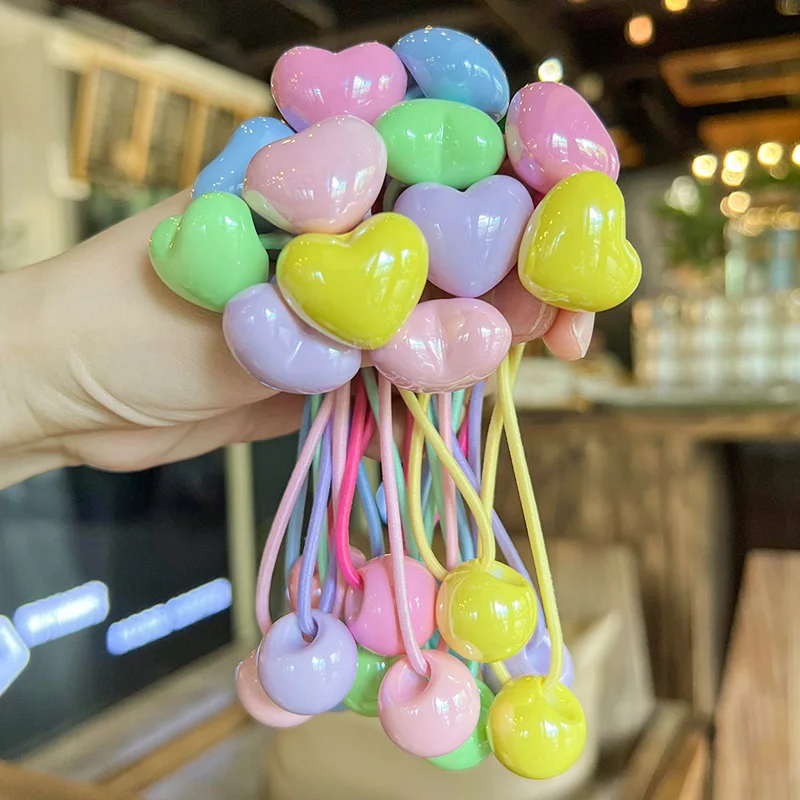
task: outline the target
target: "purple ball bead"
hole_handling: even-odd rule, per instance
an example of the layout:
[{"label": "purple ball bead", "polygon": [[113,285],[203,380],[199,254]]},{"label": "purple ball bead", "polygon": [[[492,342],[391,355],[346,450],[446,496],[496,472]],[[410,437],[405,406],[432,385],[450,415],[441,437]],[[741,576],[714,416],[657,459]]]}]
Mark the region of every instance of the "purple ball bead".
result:
[{"label": "purple ball bead", "polygon": [[358,661],[357,646],[345,623],[329,614],[312,609],[312,616],[317,626],[317,632],[312,642],[305,641],[295,613],[288,614],[277,621],[266,633],[259,647],[257,657],[259,679],[265,691],[277,705],[295,714],[310,715],[323,713],[332,709],[342,702],[351,689],[356,677]]},{"label": "purple ball bead", "polygon": [[[544,676],[549,670],[552,647],[549,632],[544,631],[543,635],[537,632],[523,649],[510,658],[505,660],[504,664],[513,678],[525,675]],[[563,662],[560,682],[571,690],[574,682],[574,664],[568,648],[564,645],[563,652]],[[496,693],[500,690],[501,686],[490,666],[486,665],[483,670],[485,683]]]}]

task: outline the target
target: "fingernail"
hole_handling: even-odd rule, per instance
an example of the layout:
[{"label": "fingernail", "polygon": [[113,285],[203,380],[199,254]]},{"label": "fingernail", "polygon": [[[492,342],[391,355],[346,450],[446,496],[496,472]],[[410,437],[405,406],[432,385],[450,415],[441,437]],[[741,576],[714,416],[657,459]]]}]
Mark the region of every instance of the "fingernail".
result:
[{"label": "fingernail", "polygon": [[595,318],[595,314],[583,312],[574,314],[571,323],[571,330],[580,349],[580,357],[583,358],[588,351],[592,336]]}]

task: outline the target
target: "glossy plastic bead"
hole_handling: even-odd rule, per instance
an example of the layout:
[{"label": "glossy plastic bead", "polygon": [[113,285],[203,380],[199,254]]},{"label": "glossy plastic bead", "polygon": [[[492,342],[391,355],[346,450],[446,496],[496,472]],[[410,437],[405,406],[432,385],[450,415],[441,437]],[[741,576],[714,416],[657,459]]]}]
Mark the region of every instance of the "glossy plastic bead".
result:
[{"label": "glossy plastic bead", "polygon": [[199,197],[191,202],[183,215],[166,218],[154,230],[150,240],[149,253],[151,262],[160,279],[174,292],[189,302],[211,311],[222,312],[229,301],[242,291],[267,279],[269,266],[268,256],[260,242],[248,207],[238,196],[222,192],[213,192]]},{"label": "glossy plastic bead", "polygon": [[492,753],[488,738],[487,725],[489,710],[494,700],[494,695],[487,685],[480,681],[476,681],[480,696],[480,714],[478,723],[467,741],[453,752],[437,758],[430,759],[431,763],[441,769],[448,771],[463,771],[475,767],[487,758]]},{"label": "glossy plastic bead", "polygon": [[506,683],[495,699],[490,709],[487,729],[491,746],[495,756],[509,770],[522,777],[535,780],[546,780],[562,774],[574,764],[582,753],[586,739],[586,721],[582,707],[570,690],[559,683],[546,692],[543,678],[524,676]]},{"label": "glossy plastic bead", "polygon": [[276,104],[289,124],[298,131],[332,116],[347,115],[359,118],[371,124],[385,111],[403,100],[407,89],[407,75],[402,61],[391,49],[377,42],[370,42],[351,47],[336,53],[316,47],[302,46],[290,49],[279,58],[272,71],[271,86]]},{"label": "glossy plastic bead", "polygon": [[[297,603],[300,571],[303,559],[298,559],[291,569],[287,582],[287,589],[290,605],[293,611],[297,611]],[[333,607],[331,612],[336,618],[341,618],[344,606],[344,600],[347,589],[347,584],[341,571],[337,575],[337,587]],[[322,595],[322,589],[318,571],[315,567],[312,583],[312,591],[311,604],[312,608],[318,608]],[[359,550],[351,546],[350,551],[353,564],[356,570],[366,562],[364,554]]]},{"label": "glossy plastic bead", "polygon": [[521,239],[534,208],[528,189],[516,179],[502,175],[495,175],[474,184],[463,192],[441,185],[428,183],[412,186],[404,191],[397,200],[393,210],[412,219],[418,226],[427,240],[429,248],[429,279],[435,286],[456,297],[477,298],[497,285],[516,265]]},{"label": "glossy plastic bead", "polygon": [[458,189],[464,189],[496,172],[505,155],[503,136],[495,122],[484,113],[470,106],[443,100],[418,99],[401,103],[385,113],[376,121],[375,126],[386,143],[388,159],[387,173],[402,183],[410,185],[427,182],[439,183]]},{"label": "glossy plastic bead", "polygon": [[277,262],[277,281],[284,298],[297,314],[327,335],[352,346],[370,350],[383,346],[398,332],[419,301],[426,282],[428,269],[428,248],[422,233],[414,223],[399,214],[383,213],[367,219],[350,234],[340,236],[309,234],[297,237],[284,247]]},{"label": "glossy plastic bead", "polygon": [[[357,570],[363,582],[363,589],[348,588],[345,598],[344,619],[354,638],[363,647],[375,653],[385,656],[398,656],[404,654],[405,649],[399,625],[395,599],[392,557],[388,555],[372,559]],[[437,590],[436,580],[423,564],[409,557],[405,557],[405,572],[410,612],[415,641],[421,646],[431,638],[436,627],[434,610]]]},{"label": "glossy plastic bead", "polygon": [[418,304],[395,337],[385,346],[371,353],[372,364],[396,386],[416,392],[434,393],[456,391],[470,387],[494,373],[507,354],[511,343],[511,330],[503,315],[492,306],[480,300],[454,297],[445,299],[425,301]]},{"label": "glossy plastic bead", "polygon": [[357,670],[357,646],[346,626],[332,615],[313,610],[312,615],[318,631],[311,643],[306,641],[300,628],[296,614],[291,613],[277,620],[265,635],[257,653],[258,677],[264,689],[274,702],[294,714],[311,715],[328,711],[341,703],[353,685]]},{"label": "glossy plastic bead", "polygon": [[479,721],[481,704],[476,681],[465,665],[452,655],[438,651],[425,650],[422,654],[430,669],[430,676],[424,677],[415,672],[405,657],[396,662],[385,675],[379,694],[379,716],[381,724],[388,737],[401,749],[415,756],[426,758],[441,757],[461,747],[470,737]]},{"label": "glossy plastic bead", "polygon": [[486,663],[502,661],[519,651],[532,636],[536,626],[538,606],[532,586],[522,575],[501,562],[494,562],[489,570],[483,569],[477,559],[463,563],[447,574],[440,587],[436,607],[437,627],[451,649],[465,658]]},{"label": "glossy plastic bead", "polygon": [[238,697],[244,708],[257,722],[272,728],[288,728],[295,727],[311,719],[311,716],[294,714],[278,706],[265,692],[259,680],[257,669],[256,654],[254,651],[246,660],[239,665],[236,671],[236,684]]},{"label": "glossy plastic bead", "polygon": [[514,96],[508,111],[505,133],[508,155],[516,173],[532,188],[544,194],[565,178],[583,171],[600,171],[616,182],[619,174],[620,164],[616,148],[611,137],[591,107],[578,92],[566,85],[554,82],[540,82],[527,85]]},{"label": "glossy plastic bead", "polygon": [[599,172],[582,172],[561,182],[545,197],[532,215],[521,244],[519,254],[519,278],[526,289],[543,302],[566,310],[598,312],[613,308],[628,299],[637,287],[641,278],[641,264],[638,254],[626,238],[625,206],[621,191],[610,178]]},{"label": "glossy plastic bead", "polygon": [[361,367],[362,356],[359,350],[333,341],[302,321],[291,311],[275,285],[263,283],[245,290],[232,299],[225,308],[223,319],[223,329],[226,341],[237,362],[256,380],[275,390],[306,395],[330,392],[343,385],[353,378]]},{"label": "glossy plastic bead", "polygon": [[408,34],[400,39],[392,48],[400,57],[420,90],[428,98],[455,101],[478,108],[496,120],[502,119],[509,105],[510,90],[507,77],[500,63],[488,48],[473,37],[459,31],[437,27],[427,27]]},{"label": "glossy plastic bead", "polygon": [[358,657],[358,669],[356,679],[350,691],[344,701],[344,705],[352,711],[362,716],[373,717],[378,717],[378,696],[381,684],[386,673],[393,663],[395,659],[379,655],[359,646]]},{"label": "glossy plastic bead", "polygon": [[489,292],[480,298],[492,305],[506,318],[512,333],[512,344],[523,344],[543,337],[552,327],[557,315],[557,309],[544,303],[527,291],[520,281],[516,269]]},{"label": "glossy plastic bead", "polygon": [[360,222],[371,208],[382,189],[386,173],[386,147],[372,126],[358,118],[337,116],[327,119],[302,132],[263,148],[255,154],[247,169],[243,189],[243,198],[256,213],[281,229],[294,233],[308,232],[338,234],[348,232]]},{"label": "glossy plastic bead", "polygon": [[249,163],[255,154],[263,147],[294,134],[293,130],[276,118],[263,116],[248,120],[239,126],[221,153],[201,171],[193,186],[193,197],[216,191],[234,194],[241,197],[246,170]]},{"label": "glossy plastic bead", "polygon": [[[540,634],[536,633],[524,648],[504,662],[505,667],[513,678],[529,675],[536,676],[545,676],[549,670],[552,648],[549,632],[545,631]],[[574,677],[574,664],[568,648],[564,645],[562,658],[563,662],[560,683],[572,690]],[[486,682],[494,692],[499,692],[501,686],[490,666],[485,666],[484,673]]]}]

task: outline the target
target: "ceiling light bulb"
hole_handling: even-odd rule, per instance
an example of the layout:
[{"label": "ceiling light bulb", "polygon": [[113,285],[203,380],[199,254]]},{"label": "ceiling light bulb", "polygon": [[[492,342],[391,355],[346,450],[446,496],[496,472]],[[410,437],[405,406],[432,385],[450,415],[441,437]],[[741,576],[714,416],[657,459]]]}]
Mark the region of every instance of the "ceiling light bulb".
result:
[{"label": "ceiling light bulb", "polygon": [[765,142],[758,147],[757,155],[758,161],[764,166],[773,167],[780,163],[783,156],[783,146],[776,142]]},{"label": "ceiling light bulb", "polygon": [[559,58],[549,58],[542,62],[538,69],[538,76],[541,81],[558,82],[562,81],[563,77],[563,65]]},{"label": "ceiling light bulb", "polygon": [[668,11],[673,12],[681,12],[687,9],[689,3],[688,0],[662,0],[662,4],[664,8]]},{"label": "ceiling light bulb", "polygon": [[641,46],[648,44],[652,40],[654,33],[654,26],[652,18],[648,15],[638,15],[630,18],[626,26],[626,38],[632,45]]},{"label": "ceiling light bulb", "polygon": [[699,179],[709,179],[713,177],[716,171],[718,165],[718,161],[717,157],[711,154],[703,154],[695,157],[692,163],[692,173]]},{"label": "ceiling light bulb", "polygon": [[792,152],[791,159],[795,165],[800,166],[800,144],[796,144]]},{"label": "ceiling light bulb", "polygon": [[734,150],[727,153],[724,160],[724,166],[727,171],[734,173],[743,173],[748,167],[750,158],[749,154],[743,150]]}]

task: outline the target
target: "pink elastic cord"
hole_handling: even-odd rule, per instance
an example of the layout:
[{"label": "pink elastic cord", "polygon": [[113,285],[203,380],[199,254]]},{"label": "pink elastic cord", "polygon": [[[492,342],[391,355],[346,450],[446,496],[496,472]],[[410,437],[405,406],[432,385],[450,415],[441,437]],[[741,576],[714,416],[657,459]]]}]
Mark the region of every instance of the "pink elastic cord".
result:
[{"label": "pink elastic cord", "polygon": [[351,389],[351,384],[349,383],[335,391],[335,407],[333,421],[333,442],[332,446],[333,464],[333,476],[332,503],[335,517],[337,509],[346,460],[348,444]]},{"label": "pink elastic cord", "polygon": [[379,374],[379,423],[382,475],[385,495],[390,551],[392,558],[396,606],[399,624],[407,657],[412,667],[418,674],[426,677],[429,673],[429,668],[415,639],[411,620],[405,574],[405,558],[394,459],[394,436],[392,420],[392,387],[389,381]]},{"label": "pink elastic cord", "polygon": [[[444,521],[446,556],[446,565],[448,570],[454,569],[460,562],[456,508],[456,486],[448,471],[442,467],[442,485],[444,504]],[[444,443],[448,451],[452,452],[453,439],[452,394],[448,392],[439,395],[439,406],[440,432]]]},{"label": "pink elastic cord", "polygon": [[358,589],[362,587],[363,581],[354,567],[350,556],[349,539],[349,524],[356,489],[358,470],[364,448],[365,420],[367,413],[367,397],[363,382],[359,382],[357,390],[350,437],[348,443],[345,467],[340,492],[338,509],[335,515],[335,531],[334,538],[338,566],[346,581],[351,587]]},{"label": "pink elastic cord", "polygon": [[466,453],[467,451],[469,439],[469,427],[467,423],[467,417],[466,414],[458,435],[458,439],[459,445],[462,451]]},{"label": "pink elastic cord", "polygon": [[329,394],[324,399],[315,418],[286,488],[273,521],[261,559],[256,592],[256,613],[261,632],[265,634],[271,624],[269,601],[272,577],[282,541],[293,509],[301,490],[304,479],[310,468],[316,450],[333,411],[333,395]]}]

